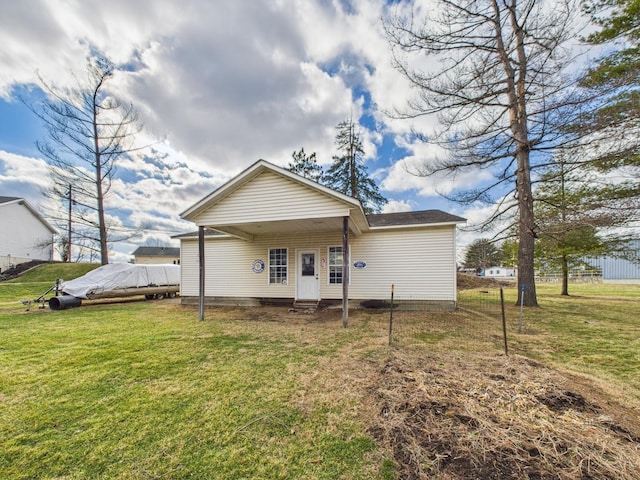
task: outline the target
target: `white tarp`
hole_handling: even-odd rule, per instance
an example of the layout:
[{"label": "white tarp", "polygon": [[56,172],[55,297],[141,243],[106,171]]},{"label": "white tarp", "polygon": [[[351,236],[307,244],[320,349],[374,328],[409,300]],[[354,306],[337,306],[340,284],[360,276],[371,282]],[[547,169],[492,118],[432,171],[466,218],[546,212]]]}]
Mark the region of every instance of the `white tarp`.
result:
[{"label": "white tarp", "polygon": [[180,265],[164,264],[147,265],[139,264],[109,264],[98,268],[78,278],[62,283],[61,288],[64,293],[73,296],[86,299],[88,295],[93,295],[115,290],[134,288],[174,285],[180,285]]}]

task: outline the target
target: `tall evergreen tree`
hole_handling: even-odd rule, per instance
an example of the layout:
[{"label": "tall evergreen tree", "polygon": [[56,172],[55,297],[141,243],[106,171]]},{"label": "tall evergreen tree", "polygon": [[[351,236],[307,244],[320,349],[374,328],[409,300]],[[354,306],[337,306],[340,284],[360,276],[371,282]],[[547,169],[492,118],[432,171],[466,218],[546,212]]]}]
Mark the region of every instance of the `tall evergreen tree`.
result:
[{"label": "tall evergreen tree", "polygon": [[338,132],[335,141],[339,154],[333,156],[333,163],[329,166],[321,180],[324,184],[335,190],[360,200],[366,214],[379,212],[382,206],[387,203],[387,199],[380,194],[378,186],[368,173],[364,160],[364,150],[361,137],[352,120],[350,119],[338,124],[337,128]]},{"label": "tall evergreen tree", "polygon": [[559,156],[555,164],[549,167],[541,179],[540,185],[536,190],[536,216],[539,230],[536,248],[536,257],[539,265],[544,264],[548,268],[560,270],[562,280],[561,295],[568,295],[568,277],[570,269],[581,265],[585,257],[593,257],[605,254],[614,255],[622,248],[629,239],[616,233],[608,234],[609,229],[625,225],[629,218],[629,212],[623,209],[612,208],[602,190],[607,188],[600,185],[594,177],[585,176],[584,166],[579,162],[566,160],[563,156]]},{"label": "tall evergreen tree", "polygon": [[479,272],[493,266],[498,266],[501,262],[503,255],[499,248],[492,242],[488,239],[484,238],[480,238],[471,243],[467,248],[464,261],[465,268],[472,268]]},{"label": "tall evergreen tree", "polygon": [[621,207],[638,209],[640,202],[640,0],[594,0],[585,3],[585,8],[599,29],[588,37],[587,41],[593,44],[607,46],[607,54],[597,61],[582,79],[582,86],[597,92],[599,101],[596,110],[583,118],[577,127],[590,135],[590,150],[593,159],[591,165],[602,173],[616,173],[616,182],[612,182],[607,192],[608,198],[629,200]]},{"label": "tall evergreen tree", "polygon": [[298,152],[294,151],[292,154],[293,161],[289,163],[287,168],[288,170],[301,176],[317,182],[321,181],[323,174],[323,170],[317,161],[315,152],[309,155],[305,153],[304,148],[301,148]]}]

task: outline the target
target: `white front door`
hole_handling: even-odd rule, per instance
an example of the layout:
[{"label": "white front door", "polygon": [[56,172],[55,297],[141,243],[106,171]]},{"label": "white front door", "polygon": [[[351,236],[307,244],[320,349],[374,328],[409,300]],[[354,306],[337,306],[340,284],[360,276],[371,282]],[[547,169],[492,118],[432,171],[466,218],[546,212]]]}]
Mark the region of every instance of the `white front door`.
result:
[{"label": "white front door", "polygon": [[300,250],[297,256],[297,287],[296,296],[298,300],[319,300],[319,285],[318,264],[319,250]]}]

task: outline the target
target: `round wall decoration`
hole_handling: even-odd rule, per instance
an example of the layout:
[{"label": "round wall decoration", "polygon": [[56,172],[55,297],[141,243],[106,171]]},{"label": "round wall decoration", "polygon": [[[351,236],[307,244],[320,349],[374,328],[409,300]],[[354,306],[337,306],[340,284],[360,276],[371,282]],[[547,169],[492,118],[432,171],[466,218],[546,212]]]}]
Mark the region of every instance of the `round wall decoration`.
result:
[{"label": "round wall decoration", "polygon": [[260,259],[257,259],[252,262],[252,271],[255,273],[262,273],[264,270],[265,266],[264,261]]}]

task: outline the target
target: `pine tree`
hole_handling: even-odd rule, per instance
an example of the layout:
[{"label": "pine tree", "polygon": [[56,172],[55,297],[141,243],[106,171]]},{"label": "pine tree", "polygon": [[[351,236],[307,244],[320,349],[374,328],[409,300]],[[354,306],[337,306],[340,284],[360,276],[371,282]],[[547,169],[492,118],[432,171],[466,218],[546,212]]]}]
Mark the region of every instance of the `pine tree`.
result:
[{"label": "pine tree", "polygon": [[585,116],[577,126],[581,131],[589,135],[593,167],[602,173],[615,172],[618,180],[610,185],[608,194],[611,199],[622,199],[626,201],[625,208],[640,209],[640,92],[638,88],[640,75],[640,0],[595,0],[585,3],[585,10],[592,15],[593,23],[600,28],[586,39],[590,44],[607,46],[607,54],[598,60],[581,80],[582,86],[595,92],[598,98],[597,109]]},{"label": "pine tree", "polygon": [[323,170],[317,161],[315,152],[309,155],[305,153],[304,148],[301,148],[297,153],[295,150],[292,154],[293,162],[290,162],[287,168],[290,171],[301,176],[317,182],[321,181],[323,174]]},{"label": "pine tree", "polygon": [[538,266],[543,264],[548,268],[560,270],[562,280],[561,295],[568,295],[568,276],[571,268],[581,265],[585,257],[617,253],[629,238],[615,234],[608,234],[611,228],[623,226],[628,222],[629,212],[623,209],[611,208],[606,197],[602,192],[606,187],[601,187],[594,178],[586,175],[581,162],[572,162],[561,156],[545,172],[536,191],[536,215],[539,232],[536,247],[536,255]]},{"label": "pine tree", "polygon": [[335,142],[340,154],[332,156],[333,161],[322,178],[322,182],[328,187],[357,199],[361,202],[366,214],[379,212],[382,206],[387,203],[387,199],[380,194],[377,184],[369,175],[364,160],[364,150],[361,137],[352,120],[350,119],[342,122],[336,127],[338,131]]},{"label": "pine tree", "polygon": [[493,266],[497,266],[502,261],[502,252],[498,249],[494,243],[487,239],[482,238],[476,240],[470,244],[467,248],[464,262],[465,268],[472,268],[479,272]]}]

